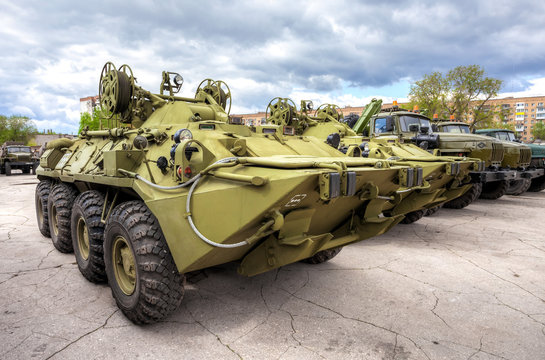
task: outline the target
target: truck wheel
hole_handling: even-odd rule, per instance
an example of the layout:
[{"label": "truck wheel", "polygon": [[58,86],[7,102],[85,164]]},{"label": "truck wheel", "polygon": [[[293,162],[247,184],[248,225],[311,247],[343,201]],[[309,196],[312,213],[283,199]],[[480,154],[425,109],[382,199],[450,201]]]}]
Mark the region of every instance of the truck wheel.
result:
[{"label": "truck wheel", "polygon": [[30,167],[28,166],[24,166],[22,169],[23,174],[29,174],[30,172]]},{"label": "truck wheel", "polygon": [[509,182],[509,185],[507,191],[506,189],[506,194],[509,195],[516,195],[514,196],[520,195],[525,192],[527,191],[531,184],[531,179],[530,179],[522,178],[524,179],[514,180]]},{"label": "truck wheel", "polygon": [[337,248],[329,249],[320,251],[313,255],[313,256],[303,260],[301,261],[303,262],[311,264],[318,264],[326,262],[330,260],[336,256],[342,250],[342,246]]},{"label": "truck wheel", "polygon": [[399,223],[401,224],[411,224],[421,219],[424,215],[424,210],[418,210],[416,211],[410,212],[406,214],[405,215],[404,219]]},{"label": "truck wheel", "polygon": [[480,195],[482,191],[483,187],[483,183],[474,183],[472,187],[467,191],[459,197],[451,200],[443,205],[445,208],[456,209],[460,209],[464,208],[470,204],[477,199]]},{"label": "truck wheel", "polygon": [[63,253],[68,253],[73,251],[71,235],[71,212],[74,201],[78,194],[77,190],[72,186],[65,183],[59,183],[52,188],[48,198],[47,208],[50,232],[53,244],[57,250]]},{"label": "truck wheel", "polygon": [[49,227],[47,206],[48,202],[48,198],[52,185],[52,181],[48,179],[44,180],[41,180],[38,184],[35,191],[35,205],[36,211],[38,228],[43,236],[50,237],[50,231]]},{"label": "truck wheel", "polygon": [[0,174],[5,174],[5,168],[4,164],[1,164],[0,167]]},{"label": "truck wheel", "polygon": [[79,270],[86,279],[95,283],[104,282],[106,278],[103,247],[104,225],[101,220],[104,202],[104,197],[99,191],[91,190],[82,193],[76,197],[72,210],[71,221],[72,239],[72,243]]},{"label": "truck wheel", "polygon": [[430,216],[436,213],[442,206],[443,205],[438,205],[440,206],[436,206],[429,209],[426,209],[424,213],[424,216]]},{"label": "truck wheel", "polygon": [[528,191],[535,192],[539,192],[543,190],[545,190],[545,175],[533,179],[531,180],[531,184],[528,190]]},{"label": "truck wheel", "polygon": [[501,197],[505,194],[508,187],[508,181],[503,180],[501,181],[496,181],[484,184],[483,189],[481,193],[480,198],[493,200],[497,199]]},{"label": "truck wheel", "polygon": [[8,163],[6,163],[5,166],[5,174],[6,176],[10,176],[12,175],[11,172],[11,165]]},{"label": "truck wheel", "polygon": [[107,277],[114,298],[118,306],[131,321],[137,324],[142,324],[155,322],[167,316],[178,308],[182,300],[184,291],[183,286],[185,276],[179,273],[174,262],[163,234],[156,218],[142,201],[129,201],[119,205],[114,209],[107,222],[104,237],[104,257]]}]

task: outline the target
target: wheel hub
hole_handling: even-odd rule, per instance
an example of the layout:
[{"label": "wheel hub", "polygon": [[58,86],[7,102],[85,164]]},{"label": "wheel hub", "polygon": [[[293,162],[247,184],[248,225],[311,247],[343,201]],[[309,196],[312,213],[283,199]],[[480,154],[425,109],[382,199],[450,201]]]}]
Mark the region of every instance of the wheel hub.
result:
[{"label": "wheel hub", "polygon": [[114,241],[112,254],[113,258],[114,273],[115,275],[116,281],[123,293],[130,296],[135,290],[136,278],[136,273],[134,257],[127,241],[123,236],[117,236]]},{"label": "wheel hub", "polygon": [[85,220],[81,217],[79,217],[77,225],[77,241],[80,254],[83,259],[86,260],[88,259],[90,249],[88,229]]}]

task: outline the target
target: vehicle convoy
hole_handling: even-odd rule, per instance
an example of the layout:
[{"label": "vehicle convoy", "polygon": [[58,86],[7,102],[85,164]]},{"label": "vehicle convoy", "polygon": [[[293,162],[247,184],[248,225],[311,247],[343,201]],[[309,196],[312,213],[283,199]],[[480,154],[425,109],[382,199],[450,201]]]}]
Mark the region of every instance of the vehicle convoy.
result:
[{"label": "vehicle convoy", "polygon": [[[364,111],[353,127],[356,132],[375,137],[390,136],[394,135],[406,142],[411,142],[435,155],[467,157],[476,158],[485,162],[485,169],[481,171],[473,171],[469,174],[473,180],[473,187],[461,196],[443,205],[449,208],[461,208],[466,206],[478,197],[489,199],[496,199],[504,195],[508,185],[508,181],[516,178],[517,171],[507,167],[501,167],[504,162],[504,147],[502,143],[492,138],[469,133],[435,132],[429,117],[394,106],[387,109],[383,109],[377,113]],[[518,158],[509,164],[519,167]],[[380,104],[381,100],[373,100],[372,104]]]},{"label": "vehicle convoy", "polygon": [[[430,209],[456,198],[472,188],[470,171],[484,170],[484,162],[477,159],[469,159],[458,157],[445,157],[435,156],[413,144],[403,142],[396,136],[373,137],[367,140],[364,153],[366,157],[376,159],[388,159],[399,165],[417,166],[421,171],[425,186],[403,195],[406,199],[411,199],[414,207],[403,209],[405,217],[402,223],[411,223],[421,218],[426,210]],[[302,100],[299,112],[291,99],[277,97],[272,100],[267,107],[266,116],[267,122],[281,126],[298,135],[311,136],[318,138],[351,157],[361,155],[363,138],[359,135],[346,124],[341,122],[342,114],[338,106],[331,104],[323,104],[318,107],[313,115],[308,114],[312,111],[312,101]]]},{"label": "vehicle convoy", "polygon": [[[545,189],[545,146],[542,146],[534,144],[522,144],[530,148],[531,152],[531,159],[530,164],[521,175],[522,179],[513,181],[510,187],[511,192],[515,195],[521,194],[526,191],[538,192]],[[515,133],[511,130],[505,129],[480,129],[475,132],[480,135],[490,136],[502,141],[518,143],[521,142],[516,139]]]},{"label": "vehicle convoy", "polygon": [[8,141],[4,143],[0,149],[0,174],[4,174],[8,176],[12,175],[12,170],[21,169],[23,174],[28,174],[35,171],[35,162],[31,158],[32,155],[30,146],[26,146],[21,142]]},{"label": "vehicle convoy", "polygon": [[102,70],[99,85],[101,107],[113,116],[106,120],[108,129],[90,131],[85,128],[76,140],[60,139],[50,142],[41,158],[37,174],[40,181],[36,189],[36,213],[41,234],[52,237],[53,245],[62,252],[74,251],[80,272],[91,282],[108,281],[117,304],[126,316],[135,323],[147,323],[157,321],[175,310],[182,300],[184,273],[232,261],[240,261],[238,273],[251,276],[300,260],[312,263],[324,262],[335,256],[343,246],[385,232],[402,220],[401,209],[412,206],[402,195],[424,185],[418,166],[397,165],[394,161],[347,156],[314,137],[291,135],[278,125],[246,127],[240,118],[230,117],[231,93],[225,82],[206,79],[198,87],[193,98],[176,96],[184,80],[178,73],[163,72],[159,94],[152,93],[137,85],[131,70],[126,64],[117,69],[109,62]]}]

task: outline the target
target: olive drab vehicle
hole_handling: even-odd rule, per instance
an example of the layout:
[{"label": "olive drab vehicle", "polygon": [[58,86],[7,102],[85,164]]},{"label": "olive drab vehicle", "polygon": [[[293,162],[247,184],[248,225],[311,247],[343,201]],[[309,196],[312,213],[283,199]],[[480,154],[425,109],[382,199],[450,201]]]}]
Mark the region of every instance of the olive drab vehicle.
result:
[{"label": "olive drab vehicle", "polygon": [[[443,205],[449,208],[460,208],[466,206],[479,197],[490,199],[496,199],[504,195],[507,189],[509,180],[516,179],[516,171],[508,167],[501,167],[504,159],[504,148],[502,143],[492,138],[468,133],[437,132],[429,118],[417,112],[412,112],[395,106],[375,112],[368,112],[364,111],[353,127],[356,132],[376,137],[396,135],[405,141],[413,143],[435,155],[468,157],[480,159],[485,162],[485,169],[481,171],[474,171],[470,173],[474,183],[472,188],[460,197]],[[380,99],[374,102],[381,103]]]},{"label": "olive drab vehicle", "polygon": [[267,122],[281,126],[287,131],[300,135],[316,137],[351,157],[359,156],[364,153],[366,157],[393,161],[397,165],[412,166],[417,167],[421,173],[424,185],[401,195],[408,205],[401,207],[396,207],[394,203],[390,204],[391,208],[384,210],[402,214],[406,217],[401,223],[411,223],[421,218],[427,209],[431,209],[460,196],[472,187],[469,171],[484,170],[484,162],[477,159],[468,159],[457,157],[441,157],[435,156],[413,144],[404,142],[395,136],[368,139],[364,144],[364,139],[345,123],[341,122],[343,116],[339,107],[332,104],[322,104],[314,112],[312,101],[302,100],[299,112],[291,99],[276,97],[267,105],[266,116]]},{"label": "olive drab vehicle", "polygon": [[[545,146],[542,146],[534,144],[518,144],[527,147],[531,150],[531,158],[529,166],[518,173],[520,175],[520,179],[514,180],[511,181],[507,193],[514,195],[519,195],[527,191],[536,192],[541,191],[545,189]],[[480,135],[490,136],[505,142],[520,143],[520,141],[516,139],[515,133],[511,130],[505,129],[479,129],[474,132]]]},{"label": "olive drab vehicle", "polygon": [[385,232],[403,219],[403,215],[392,212],[386,214],[383,208],[408,206],[401,195],[423,185],[419,168],[407,165],[397,165],[394,161],[347,156],[314,137],[290,135],[279,125],[267,125],[250,128],[242,124],[242,118],[230,117],[231,93],[225,82],[206,79],[198,87],[193,97],[176,96],[184,80],[178,73],[163,72],[159,93],[152,93],[138,86],[130,68],[126,64],[118,68],[108,62],[102,70],[99,87],[102,108],[110,113],[106,129],[81,132],[76,140],[61,139],[50,142],[41,158],[37,173],[40,181],[36,189],[36,208],[39,230],[46,236],[51,236],[54,246],[62,252],[74,251],[80,272],[91,282],[108,281],[117,304],[126,316],[135,323],[147,323],[157,321],[175,310],[182,300],[184,273],[232,261],[240,261],[239,274],[251,276],[300,260],[312,263],[327,261],[337,254],[342,246]]},{"label": "olive drab vehicle", "polygon": [[34,173],[35,167],[35,163],[32,159],[32,152],[30,146],[25,146],[23,142],[6,141],[0,149],[0,174],[4,174],[8,176],[12,175],[12,170],[21,169],[23,174]]}]

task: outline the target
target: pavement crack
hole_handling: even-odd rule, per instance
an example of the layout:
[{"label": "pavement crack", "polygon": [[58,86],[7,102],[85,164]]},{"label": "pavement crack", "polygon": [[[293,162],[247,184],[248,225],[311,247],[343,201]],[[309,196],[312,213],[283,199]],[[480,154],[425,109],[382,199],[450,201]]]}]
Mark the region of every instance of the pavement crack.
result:
[{"label": "pavement crack", "polygon": [[434,305],[432,309],[431,310],[432,313],[444,323],[447,327],[451,328],[451,326],[439,315],[435,312],[435,308],[436,309],[438,305],[439,299],[435,293],[435,291],[432,292],[432,293],[436,300]]},{"label": "pavement crack", "polygon": [[480,339],[480,341],[479,348],[475,351],[477,352],[475,352],[468,357],[467,360],[469,360],[479,353],[480,352],[482,351],[482,342],[484,335],[482,335]]},{"label": "pavement crack", "polygon": [[119,309],[117,309],[111,313],[106,319],[103,324],[96,328],[82,335],[65,346],[59,350],[55,352],[46,358],[46,360],[50,359],[56,355],[60,353],[72,345],[78,342],[82,339],[104,328],[107,324],[111,317],[119,311]]},{"label": "pavement crack", "polygon": [[532,247],[542,252],[545,252],[545,249],[543,249],[539,247],[525,241],[519,238],[517,238],[517,240],[528,246]]},{"label": "pavement crack", "polygon": [[195,319],[195,322],[201,326],[202,328],[215,337],[218,342],[230,351],[240,359],[242,360],[243,359],[241,355],[236,352],[229,344],[223,342],[221,338],[219,336],[209,329],[201,322]]},{"label": "pavement crack", "polygon": [[500,304],[501,305],[506,307],[512,310],[520,313],[524,315],[535,322],[541,325],[544,325],[545,327],[545,323],[538,320],[531,316],[533,315],[529,314],[528,314],[523,311],[508,304],[503,301],[498,297],[496,293],[493,294],[493,295]]},{"label": "pavement crack", "polygon": [[302,301],[304,301],[318,307],[336,314],[344,319],[351,320],[365,324],[385,331],[399,336],[409,341],[429,360],[431,360],[430,356],[425,352],[421,346],[417,344],[414,340],[407,336],[393,330],[377,324],[372,323],[372,322],[356,318],[349,317],[336,310],[327,307],[296,295],[295,293],[291,293],[283,289],[285,291],[292,296]]}]

